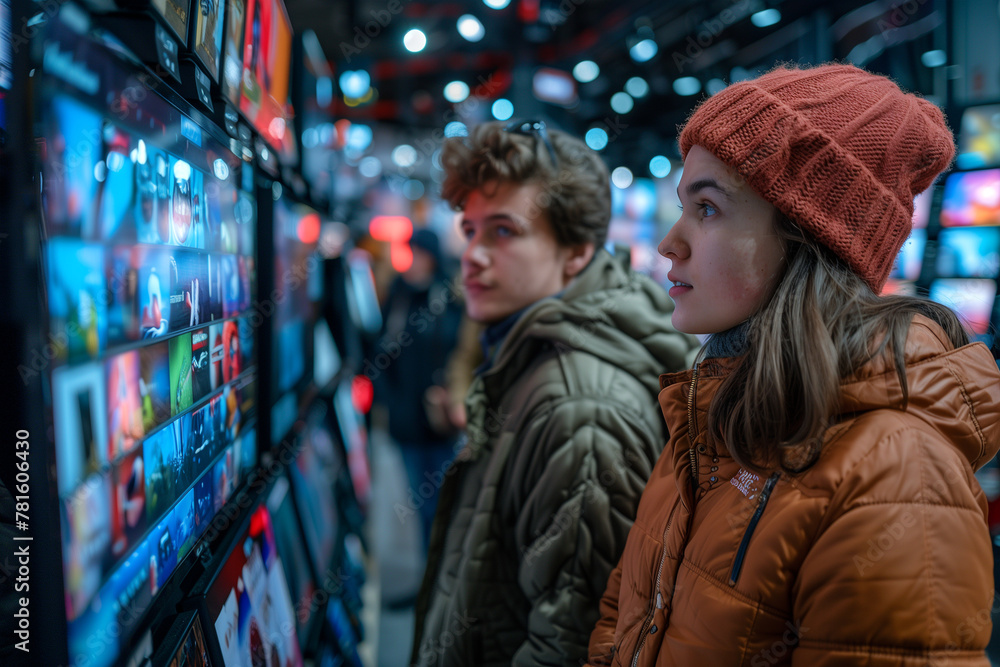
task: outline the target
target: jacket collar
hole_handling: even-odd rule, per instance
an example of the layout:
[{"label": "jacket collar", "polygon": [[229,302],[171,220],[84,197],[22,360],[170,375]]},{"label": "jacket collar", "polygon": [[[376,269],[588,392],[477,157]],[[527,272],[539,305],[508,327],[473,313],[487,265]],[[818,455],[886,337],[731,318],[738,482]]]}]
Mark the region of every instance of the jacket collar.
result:
[{"label": "jacket collar", "polygon": [[[976,470],[992,458],[1000,448],[1000,370],[987,347],[980,342],[953,349],[939,326],[924,316],[916,316],[911,324],[904,353],[909,398],[905,409],[925,421],[955,445]],[[693,444],[708,444],[705,439],[708,409],[721,383],[736,366],[739,358],[705,359],[695,369],[661,375],[659,400],[674,449],[686,454],[688,447],[688,405],[692,383],[696,386],[693,408],[698,433]],[[847,419],[862,413],[881,409],[904,410],[902,388],[891,357],[880,357],[869,362],[841,383],[841,398],[838,412],[841,419]],[[696,371],[697,382],[691,382]]]}]

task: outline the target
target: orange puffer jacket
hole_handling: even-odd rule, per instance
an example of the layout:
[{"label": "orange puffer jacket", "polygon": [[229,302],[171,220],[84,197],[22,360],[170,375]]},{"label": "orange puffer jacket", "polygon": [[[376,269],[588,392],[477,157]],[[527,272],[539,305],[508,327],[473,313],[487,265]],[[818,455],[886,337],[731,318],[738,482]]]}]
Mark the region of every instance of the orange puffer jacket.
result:
[{"label": "orange puffer jacket", "polygon": [[932,665],[989,666],[984,650],[991,633],[990,613],[994,595],[991,543],[986,521],[986,499],[972,473],[994,456],[1000,446],[1000,370],[985,345],[978,343],[953,350],[939,327],[921,316],[911,326],[905,352],[910,403],[902,409],[902,390],[892,362],[874,361],[843,383],[838,423],[828,430],[819,460],[801,476],[755,475],[706,444],[707,413],[711,398],[732,366],[732,360],[705,360],[693,371],[662,376],[660,401],[671,437],[648,482],[620,562],[610,576],[588,657],[593,665],[727,666]]}]

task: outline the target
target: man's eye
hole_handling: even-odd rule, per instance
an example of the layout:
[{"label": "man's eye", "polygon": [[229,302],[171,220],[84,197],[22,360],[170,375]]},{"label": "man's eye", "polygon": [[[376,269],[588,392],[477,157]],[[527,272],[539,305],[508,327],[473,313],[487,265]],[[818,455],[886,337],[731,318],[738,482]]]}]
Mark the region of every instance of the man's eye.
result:
[{"label": "man's eye", "polygon": [[514,230],[509,227],[503,226],[498,226],[495,232],[497,236],[502,237],[510,237],[514,235]]},{"label": "man's eye", "polygon": [[707,203],[701,203],[698,205],[702,212],[703,217],[709,217],[717,214],[717,210],[712,204],[705,202]]}]

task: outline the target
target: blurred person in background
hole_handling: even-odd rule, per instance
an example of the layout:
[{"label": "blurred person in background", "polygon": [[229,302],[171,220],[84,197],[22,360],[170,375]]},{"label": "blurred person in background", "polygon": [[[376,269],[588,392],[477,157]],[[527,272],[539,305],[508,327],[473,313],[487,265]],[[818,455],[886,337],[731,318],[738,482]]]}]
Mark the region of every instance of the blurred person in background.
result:
[{"label": "blurred person in background", "polygon": [[413,515],[420,521],[424,550],[427,546],[443,471],[453,457],[458,429],[450,420],[447,410],[446,366],[456,344],[462,313],[461,298],[456,287],[444,273],[438,236],[429,228],[416,229],[410,241],[413,258],[411,266],[392,281],[383,308],[383,328],[376,346],[388,361],[375,378],[376,399],[386,408],[389,435],[400,448],[410,487],[403,518]]},{"label": "blurred person in background", "polygon": [[576,665],[585,659],[589,632],[598,617],[598,600],[623,548],[643,487],[667,437],[662,419],[655,413],[659,374],[685,368],[696,354],[697,339],[678,333],[671,324],[672,304],[663,288],[632,270],[627,249],[604,249],[612,204],[607,166],[581,141],[536,121],[479,125],[469,137],[445,140],[443,197],[462,214],[460,226],[467,243],[461,262],[467,315],[483,325],[483,363],[477,368],[466,399],[466,442],[444,478],[417,613],[412,663],[419,665]]}]

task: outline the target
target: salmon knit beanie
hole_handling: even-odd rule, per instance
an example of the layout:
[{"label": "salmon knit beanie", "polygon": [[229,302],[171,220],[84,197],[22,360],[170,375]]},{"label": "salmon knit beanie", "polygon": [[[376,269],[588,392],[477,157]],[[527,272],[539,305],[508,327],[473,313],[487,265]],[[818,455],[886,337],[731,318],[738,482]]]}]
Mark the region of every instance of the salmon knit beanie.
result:
[{"label": "salmon knit beanie", "polygon": [[807,69],[778,68],[752,81],[734,83],[702,103],[690,117],[679,138],[683,158],[694,144],[701,146],[738,171],[750,187],[841,258],[878,293],[886,281],[898,251],[910,233],[914,197],[926,189],[951,162],[955,145],[942,113],[933,103],[901,91],[893,81],[849,65],[825,65]]}]

